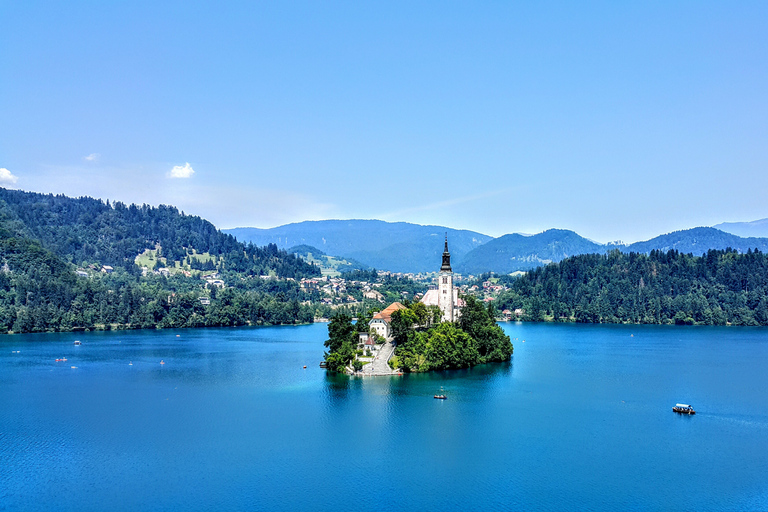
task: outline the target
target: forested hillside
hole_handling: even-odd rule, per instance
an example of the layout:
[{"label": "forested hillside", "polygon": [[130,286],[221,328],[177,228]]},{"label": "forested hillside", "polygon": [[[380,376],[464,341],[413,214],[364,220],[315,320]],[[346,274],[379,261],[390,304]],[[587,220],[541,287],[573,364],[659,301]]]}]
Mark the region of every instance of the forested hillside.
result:
[{"label": "forested hillside", "polygon": [[624,253],[615,250],[605,255],[584,255],[572,257],[534,270],[516,280],[510,290],[499,295],[497,309],[522,309],[526,320],[542,321],[546,320],[597,323],[618,323],[622,322],[660,324],[666,323],[720,325],[768,325],[768,256],[763,252],[749,250],[745,253],[728,250],[709,250],[704,256],[695,256],[672,250],[665,252],[654,250],[648,254]]},{"label": "forested hillside", "polygon": [[[318,275],[320,269],[271,246],[260,248],[239,243],[232,237],[218,232],[212,224],[198,217],[184,215],[172,207],[127,206],[120,203],[111,204],[88,198],[76,199],[0,189],[0,332],[34,332],[101,328],[178,327],[291,323],[312,321],[311,309],[301,305],[301,291],[296,281],[261,278],[270,275],[295,278]],[[134,259],[148,248],[156,265],[172,267],[159,274],[135,265]],[[219,280],[208,279],[195,267],[205,267]],[[103,264],[115,267],[109,272],[101,272]]]},{"label": "forested hillside", "polygon": [[232,236],[220,232],[209,222],[199,217],[185,215],[172,206],[161,205],[157,207],[128,205],[118,202],[112,204],[91,198],[71,198],[61,195],[47,195],[0,188],[0,207],[7,206],[6,219],[17,222],[28,236],[40,241],[43,246],[73,263],[92,262],[113,266],[122,266],[131,272],[135,257],[145,250],[160,247],[161,256],[172,262],[203,253],[224,257],[224,268],[238,272],[246,272],[254,275],[267,274],[271,271],[281,277],[298,277],[318,274],[318,270],[304,261],[274,247],[260,247],[240,243]]},{"label": "forested hillside", "polygon": [[682,253],[689,253],[699,256],[710,250],[723,250],[730,248],[741,252],[745,252],[751,249],[768,250],[768,238],[745,238],[710,227],[698,227],[685,230],[678,231],[658,236],[647,241],[637,242],[623,248],[624,252],[648,253],[653,250],[663,251],[676,250]]}]

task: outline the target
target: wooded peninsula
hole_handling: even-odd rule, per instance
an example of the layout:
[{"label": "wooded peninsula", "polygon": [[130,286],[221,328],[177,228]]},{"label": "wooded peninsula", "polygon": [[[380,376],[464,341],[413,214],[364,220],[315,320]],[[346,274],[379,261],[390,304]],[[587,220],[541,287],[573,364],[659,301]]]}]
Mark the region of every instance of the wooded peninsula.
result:
[{"label": "wooded peninsula", "polygon": [[709,251],[701,257],[672,250],[666,252],[654,250],[647,254],[612,252],[605,255],[580,255],[538,268],[510,281],[510,289],[500,294],[496,301],[498,310],[522,310],[521,321],[571,321],[587,323],[612,323],[768,326],[768,257],[764,252],[748,250],[745,254],[729,249]]}]

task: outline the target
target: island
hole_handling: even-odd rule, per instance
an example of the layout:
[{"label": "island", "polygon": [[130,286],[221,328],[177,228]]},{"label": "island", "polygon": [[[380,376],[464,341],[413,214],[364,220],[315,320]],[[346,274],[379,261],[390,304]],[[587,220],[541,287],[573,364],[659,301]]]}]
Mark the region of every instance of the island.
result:
[{"label": "island", "polygon": [[[328,327],[329,337],[325,344],[329,351],[325,353],[324,364],[328,371],[341,373],[378,375],[396,373],[436,371],[471,367],[479,364],[509,361],[513,352],[513,346],[510,339],[496,322],[493,305],[489,302],[487,306],[472,296],[460,296],[454,287],[448,245],[446,238],[442,265],[437,277],[437,286],[431,289],[417,302],[396,302],[381,311],[370,311],[355,321],[347,314],[340,312],[331,318]],[[381,371],[382,363],[386,364],[390,370]]]}]

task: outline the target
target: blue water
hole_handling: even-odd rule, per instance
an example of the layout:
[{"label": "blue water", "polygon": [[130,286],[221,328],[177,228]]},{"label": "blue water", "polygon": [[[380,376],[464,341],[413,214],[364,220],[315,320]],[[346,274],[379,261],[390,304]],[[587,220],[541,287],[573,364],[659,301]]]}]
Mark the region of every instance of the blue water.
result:
[{"label": "blue water", "polygon": [[[451,510],[568,509],[591,510],[768,510],[768,330],[757,328],[667,327],[506,324],[504,328],[515,341],[513,362],[447,373],[366,379],[327,376],[320,368],[326,324],[296,327],[178,330],[11,336],[0,339],[0,510]],[[693,403],[699,414],[684,418],[670,411],[678,401]],[[445,402],[431,398],[442,386],[449,397]]]}]

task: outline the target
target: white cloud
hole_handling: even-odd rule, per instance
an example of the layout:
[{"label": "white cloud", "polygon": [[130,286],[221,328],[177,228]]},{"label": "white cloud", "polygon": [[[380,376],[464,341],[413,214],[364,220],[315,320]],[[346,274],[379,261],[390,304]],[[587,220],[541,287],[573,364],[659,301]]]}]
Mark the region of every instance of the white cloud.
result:
[{"label": "white cloud", "polygon": [[93,162],[97,161],[100,157],[101,155],[98,153],[93,153],[89,155],[82,158],[87,161],[92,162]]},{"label": "white cloud", "polygon": [[18,177],[12,174],[8,169],[4,168],[0,168],[0,184],[14,184],[18,181]]},{"label": "white cloud", "polygon": [[188,162],[183,166],[174,166],[169,173],[167,177],[174,178],[190,178],[195,172]]}]

